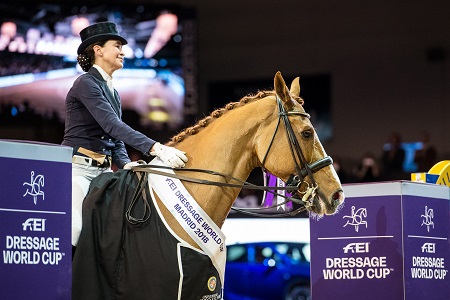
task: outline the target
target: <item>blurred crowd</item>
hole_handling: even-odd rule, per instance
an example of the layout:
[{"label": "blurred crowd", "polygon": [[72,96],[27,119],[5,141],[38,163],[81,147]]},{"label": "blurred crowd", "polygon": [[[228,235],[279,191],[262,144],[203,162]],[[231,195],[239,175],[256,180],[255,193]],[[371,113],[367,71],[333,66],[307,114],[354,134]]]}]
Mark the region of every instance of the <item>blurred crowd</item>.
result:
[{"label": "blurred crowd", "polygon": [[2,58],[0,61],[0,76],[7,76],[23,74],[35,74],[66,68],[75,67],[75,62],[69,62],[60,57],[47,55],[38,56],[26,54],[27,53],[20,54],[16,53],[2,52],[1,54]]},{"label": "blurred crowd", "polygon": [[[333,165],[337,172],[342,183],[358,183],[397,180],[410,180],[411,176],[411,172],[428,172],[433,165],[437,163],[438,154],[436,148],[430,141],[430,133],[426,131],[421,131],[420,141],[411,144],[414,147],[406,147],[407,143],[403,143],[401,136],[397,131],[390,134],[387,141],[383,146],[379,155],[375,155],[371,150],[364,153],[355,165],[351,166],[345,166],[339,157],[333,157],[334,160]],[[412,151],[411,155],[408,156],[408,151]]]}]

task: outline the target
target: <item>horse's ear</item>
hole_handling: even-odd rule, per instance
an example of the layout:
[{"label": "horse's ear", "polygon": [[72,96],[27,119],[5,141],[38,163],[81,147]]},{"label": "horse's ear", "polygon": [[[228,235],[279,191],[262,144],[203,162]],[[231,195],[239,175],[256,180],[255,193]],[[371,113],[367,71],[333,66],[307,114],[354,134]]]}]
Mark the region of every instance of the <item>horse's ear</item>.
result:
[{"label": "horse's ear", "polygon": [[298,77],[293,80],[291,85],[290,92],[291,94],[296,96],[300,96],[300,82],[299,84],[300,78]]},{"label": "horse's ear", "polygon": [[278,71],[275,75],[274,81],[274,85],[275,91],[277,95],[283,103],[284,105],[286,110],[291,110],[293,106],[293,102],[292,102],[290,93],[280,72]]}]

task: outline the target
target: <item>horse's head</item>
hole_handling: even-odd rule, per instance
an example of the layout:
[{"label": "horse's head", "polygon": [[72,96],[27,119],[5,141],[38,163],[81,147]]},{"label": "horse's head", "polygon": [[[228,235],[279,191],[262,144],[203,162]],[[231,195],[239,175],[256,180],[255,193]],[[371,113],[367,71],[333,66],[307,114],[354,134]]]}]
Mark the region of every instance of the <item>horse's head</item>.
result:
[{"label": "horse's head", "polygon": [[338,177],[332,165],[332,160],[327,155],[310,121],[309,116],[302,107],[303,101],[300,97],[300,90],[299,77],[294,80],[289,91],[281,75],[278,71],[274,79],[275,97],[269,96],[271,110],[264,124],[268,126],[260,126],[256,151],[263,168],[291,185],[298,186],[298,196],[306,200],[305,194],[312,194],[306,206],[309,211],[319,215],[335,213],[337,209],[344,199],[342,188]]}]

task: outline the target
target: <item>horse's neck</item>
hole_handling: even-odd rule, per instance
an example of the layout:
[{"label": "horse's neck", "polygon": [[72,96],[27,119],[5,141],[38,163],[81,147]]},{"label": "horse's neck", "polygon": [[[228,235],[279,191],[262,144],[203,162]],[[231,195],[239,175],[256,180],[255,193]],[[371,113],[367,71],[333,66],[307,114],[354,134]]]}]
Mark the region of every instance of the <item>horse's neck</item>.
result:
[{"label": "horse's neck", "polygon": [[[180,148],[187,152],[191,164],[187,167],[199,169],[210,170],[235,177],[241,180],[246,180],[256,163],[252,160],[253,150],[252,152],[253,142],[250,138],[255,134],[249,131],[250,129],[242,128],[241,122],[238,120],[229,121],[230,117],[226,115],[215,122],[211,124],[198,134],[187,139],[184,143],[180,144]],[[231,207],[239,192],[237,188],[230,188],[211,185],[204,185],[192,183],[186,183],[185,186],[199,204],[218,226],[222,225]],[[187,173],[193,177],[208,180],[238,184],[239,182],[227,180],[223,177],[197,173]]]},{"label": "horse's neck", "polygon": [[[223,116],[205,128],[197,134],[186,138],[183,142],[179,143],[175,147],[186,152],[189,158],[188,168],[210,170],[232,176],[241,180],[246,180],[256,163],[253,158],[253,143],[252,139],[256,130],[256,126],[247,120],[242,119],[229,113]],[[240,190],[236,188],[224,187],[186,182],[182,182],[188,191],[203,209],[220,228],[223,224]],[[172,229],[181,237],[193,245],[193,241],[170,214],[167,209],[163,208],[162,213]],[[199,179],[232,183],[237,185],[239,182],[226,180],[225,178],[202,173],[182,171],[180,174]]]}]

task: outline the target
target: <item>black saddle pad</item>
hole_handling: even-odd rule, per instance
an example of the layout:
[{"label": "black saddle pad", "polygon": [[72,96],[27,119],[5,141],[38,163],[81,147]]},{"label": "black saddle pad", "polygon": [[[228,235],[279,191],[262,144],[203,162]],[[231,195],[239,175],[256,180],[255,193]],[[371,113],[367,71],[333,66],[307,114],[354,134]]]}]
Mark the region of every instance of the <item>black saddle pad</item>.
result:
[{"label": "black saddle pad", "polygon": [[222,285],[217,271],[208,256],[185,244],[172,235],[159,215],[154,203],[150,196],[146,182],[141,193],[139,179],[146,174],[142,173],[138,176],[133,171],[121,170],[114,173],[102,174],[92,181],[89,192],[83,204],[83,227],[73,261],[72,300],[99,299],[122,299],[126,300],[153,299],[176,300],[180,294],[180,299],[221,299]]}]

